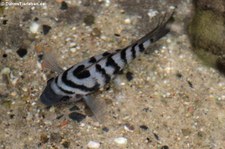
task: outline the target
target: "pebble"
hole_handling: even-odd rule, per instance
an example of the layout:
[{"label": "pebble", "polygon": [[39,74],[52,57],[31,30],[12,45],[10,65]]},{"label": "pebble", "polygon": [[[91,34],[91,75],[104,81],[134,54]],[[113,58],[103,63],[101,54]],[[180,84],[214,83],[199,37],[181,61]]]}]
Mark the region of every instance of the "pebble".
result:
[{"label": "pebble", "polygon": [[166,145],[165,145],[160,148],[162,149],[168,149],[170,148]]},{"label": "pebble", "polygon": [[148,130],[148,127],[146,125],[142,125],[139,127],[143,130]]},{"label": "pebble", "polygon": [[73,112],[69,114],[69,118],[73,120],[73,121],[80,122],[86,117],[86,116],[77,112]]},{"label": "pebble", "polygon": [[43,32],[44,35],[48,34],[48,33],[51,29],[52,28],[48,25],[44,25],[42,26]]},{"label": "pebble", "polygon": [[92,15],[86,15],[84,18],[84,23],[88,26],[92,26],[90,25],[94,24],[95,20],[95,17]]},{"label": "pebble", "polygon": [[131,72],[127,72],[126,75],[127,80],[130,81],[133,79],[133,73]]},{"label": "pebble", "polygon": [[109,130],[109,128],[105,127],[101,129],[105,132],[108,132]]},{"label": "pebble", "polygon": [[93,149],[98,149],[100,147],[100,143],[95,141],[89,141],[87,145],[88,148]]},{"label": "pebble", "polygon": [[64,148],[69,148],[70,144],[70,142],[68,141],[63,141],[62,144]]},{"label": "pebble", "polygon": [[18,55],[22,58],[27,54],[27,49],[23,48],[20,48],[16,51]]},{"label": "pebble", "polygon": [[68,110],[73,111],[75,111],[79,110],[79,107],[75,105]]},{"label": "pebble", "polygon": [[127,144],[127,138],[123,137],[117,137],[119,138],[115,138],[114,141],[116,143],[119,145],[123,145]]},{"label": "pebble", "polygon": [[69,9],[68,8],[68,6],[66,2],[64,1],[62,1],[60,9],[63,10]]},{"label": "pebble", "polygon": [[38,31],[40,26],[37,22],[32,22],[30,26],[30,32],[35,34],[39,32]]},{"label": "pebble", "polygon": [[148,14],[149,17],[152,18],[156,16],[159,12],[157,10],[149,9]]},{"label": "pebble", "polygon": [[134,126],[130,124],[128,124],[128,123],[124,125],[124,129],[127,131],[133,132],[134,130]]},{"label": "pebble", "polygon": [[10,74],[11,71],[10,68],[6,67],[1,70],[1,74],[6,74],[6,75]]},{"label": "pebble", "polygon": [[128,18],[124,20],[125,25],[126,24],[130,24],[131,22],[132,21]]},{"label": "pebble", "polygon": [[77,49],[77,48],[72,47],[71,49],[70,47],[70,51],[73,53],[75,53]]}]

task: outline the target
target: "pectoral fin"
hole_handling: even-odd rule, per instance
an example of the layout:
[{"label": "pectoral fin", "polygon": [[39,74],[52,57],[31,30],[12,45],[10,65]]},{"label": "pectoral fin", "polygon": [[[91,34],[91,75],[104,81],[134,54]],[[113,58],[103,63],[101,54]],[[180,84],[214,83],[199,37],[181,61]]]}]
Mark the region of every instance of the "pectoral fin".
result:
[{"label": "pectoral fin", "polygon": [[60,74],[64,71],[63,68],[60,67],[55,56],[54,55],[51,49],[46,45],[37,45],[35,48],[36,51],[38,55],[38,57],[41,57],[41,61],[40,59],[42,66],[42,67],[47,68],[54,72],[58,72],[56,73]]},{"label": "pectoral fin", "polygon": [[96,121],[103,122],[104,120],[104,118],[106,111],[105,109],[107,105],[106,104],[105,102],[99,99],[92,97],[94,96],[89,95],[82,98],[84,99],[84,100],[87,105],[90,109],[94,115],[94,117],[98,120]]}]

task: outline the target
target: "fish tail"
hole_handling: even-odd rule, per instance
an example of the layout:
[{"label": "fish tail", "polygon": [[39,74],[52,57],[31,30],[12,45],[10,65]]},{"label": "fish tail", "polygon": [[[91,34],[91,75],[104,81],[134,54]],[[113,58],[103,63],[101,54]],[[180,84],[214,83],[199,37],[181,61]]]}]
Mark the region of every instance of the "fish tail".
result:
[{"label": "fish tail", "polygon": [[153,30],[140,39],[136,41],[136,42],[125,48],[121,50],[117,53],[114,56],[115,59],[119,60],[119,57],[118,59],[119,56],[124,65],[130,62],[146,50],[150,45],[166,35],[169,31],[170,33],[170,27],[174,20],[172,16],[172,14],[165,22],[165,18],[164,17],[162,22]]}]

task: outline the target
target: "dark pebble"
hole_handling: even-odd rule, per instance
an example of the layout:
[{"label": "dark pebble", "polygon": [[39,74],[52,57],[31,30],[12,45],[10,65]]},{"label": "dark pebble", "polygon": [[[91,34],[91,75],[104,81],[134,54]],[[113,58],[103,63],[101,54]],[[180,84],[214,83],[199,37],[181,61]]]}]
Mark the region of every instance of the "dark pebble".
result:
[{"label": "dark pebble", "polygon": [[92,35],[96,37],[100,37],[101,35],[101,31],[97,28],[93,28]]},{"label": "dark pebble", "polygon": [[143,108],[143,111],[146,112],[151,112],[151,108],[150,110],[147,106],[147,108]]},{"label": "dark pebble", "polygon": [[50,141],[53,142],[57,143],[61,142],[62,138],[60,134],[58,133],[52,133],[50,136]]},{"label": "dark pebble", "polygon": [[63,117],[64,115],[63,114],[58,116],[57,115],[56,119],[59,119]]},{"label": "dark pebble", "polygon": [[40,19],[36,17],[35,16],[34,21],[38,21]]},{"label": "dark pebble", "polygon": [[130,81],[133,79],[133,73],[129,72],[127,72],[126,75],[127,80]]},{"label": "dark pebble", "polygon": [[146,139],[147,143],[151,143],[152,141],[148,136]]},{"label": "dark pebble", "polygon": [[139,127],[143,130],[148,130],[148,127],[146,125],[142,125]]},{"label": "dark pebble", "polygon": [[190,87],[193,88],[193,84],[189,81],[187,81]]},{"label": "dark pebble", "polygon": [[2,57],[5,58],[7,57],[7,54],[3,54]]},{"label": "dark pebble", "polygon": [[115,33],[114,35],[118,37],[120,37],[120,34]]},{"label": "dark pebble", "polygon": [[27,49],[23,48],[20,48],[16,51],[17,53],[21,58],[25,56],[27,53]]},{"label": "dark pebble", "polygon": [[170,148],[166,145],[165,145],[160,148],[162,149],[168,149]]},{"label": "dark pebble", "polygon": [[75,105],[68,110],[72,111],[76,111],[79,110],[79,107],[78,107]]},{"label": "dark pebble", "polygon": [[3,25],[6,25],[8,21],[9,20],[3,20]]},{"label": "dark pebble", "polygon": [[89,26],[92,26],[90,25],[94,24],[95,20],[95,17],[92,15],[86,15],[84,18],[84,23]]},{"label": "dark pebble", "polygon": [[109,130],[109,128],[105,127],[104,127],[101,129],[105,132],[108,132]]},{"label": "dark pebble", "polygon": [[155,133],[153,133],[156,140],[160,140],[158,135]]},{"label": "dark pebble", "polygon": [[68,141],[64,141],[62,144],[64,148],[69,148],[70,144],[70,142]]},{"label": "dark pebble", "polygon": [[43,144],[48,142],[49,138],[48,139],[47,135],[43,134],[41,134],[40,139],[41,143]]},{"label": "dark pebble", "polygon": [[69,114],[69,118],[73,120],[73,121],[80,122],[86,117],[86,116],[77,112],[73,112]]},{"label": "dark pebble", "polygon": [[13,119],[15,115],[13,114],[8,115],[10,116],[10,119]]},{"label": "dark pebble", "polygon": [[69,9],[68,8],[68,6],[66,2],[64,0],[61,4],[61,5],[60,9],[63,10]]},{"label": "dark pebble", "polygon": [[43,29],[43,33],[44,35],[48,34],[48,33],[51,29],[51,27],[47,25],[43,25],[42,27]]},{"label": "dark pebble", "polygon": [[128,123],[125,124],[125,125],[129,130],[133,131],[135,129],[134,126]]},{"label": "dark pebble", "polygon": [[38,56],[38,60],[40,63],[43,59],[44,55],[43,54],[39,54]]},{"label": "dark pebble", "polygon": [[178,72],[176,75],[177,78],[182,78],[182,74]]}]

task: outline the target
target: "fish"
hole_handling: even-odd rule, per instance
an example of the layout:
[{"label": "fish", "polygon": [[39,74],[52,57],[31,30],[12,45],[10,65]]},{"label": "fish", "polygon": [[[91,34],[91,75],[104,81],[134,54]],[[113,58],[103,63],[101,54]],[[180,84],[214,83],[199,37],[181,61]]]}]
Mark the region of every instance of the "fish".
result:
[{"label": "fish", "polygon": [[47,81],[47,84],[40,97],[40,101],[47,106],[52,106],[57,104],[61,102],[65,98],[76,99],[77,100],[84,99],[87,104],[94,112],[98,105],[97,105],[91,96],[101,88],[102,88],[111,82],[125,67],[128,64],[146,50],[151,45],[166,35],[170,32],[170,25],[174,20],[172,15],[166,20],[157,25],[157,27],[141,38],[135,42],[124,48],[113,51],[107,51],[95,56],[93,56],[83,61],[72,66],[65,70],[56,67],[56,70],[59,74],[55,77],[52,78]]}]

